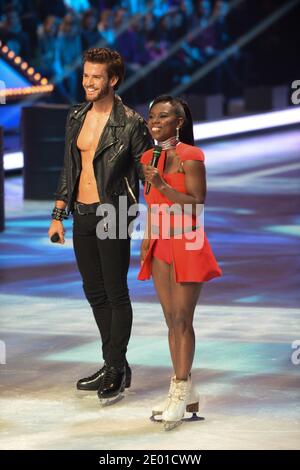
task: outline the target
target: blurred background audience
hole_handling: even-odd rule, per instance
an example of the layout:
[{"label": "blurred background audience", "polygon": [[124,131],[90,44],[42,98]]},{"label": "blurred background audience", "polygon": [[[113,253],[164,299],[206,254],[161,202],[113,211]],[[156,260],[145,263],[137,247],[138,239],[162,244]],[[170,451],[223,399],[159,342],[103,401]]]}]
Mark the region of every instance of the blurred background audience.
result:
[{"label": "blurred background audience", "polygon": [[[213,59],[275,9],[284,4],[284,0],[244,0],[236,8],[228,9],[229,2],[222,0],[168,0],[164,2],[157,1],[117,0],[0,0],[0,39],[11,49],[57,85],[55,99],[64,102],[75,102],[82,98],[80,82],[81,74],[79,59],[85,49],[97,46],[106,46],[116,49],[125,57],[127,79],[155,61],[161,61],[160,66],[149,71],[142,80],[136,82],[135,89],[124,93],[134,106],[137,95],[142,96],[145,101],[153,96],[166,92],[176,86],[188,83],[193,73]],[[275,85],[290,75],[291,59],[286,52],[287,38],[279,21],[246,47],[236,49],[235,54],[215,68],[201,83],[191,85],[191,92],[222,93],[228,97],[240,94],[245,87],[254,85]],[[280,53],[285,58],[286,70],[276,70],[276,59]]]}]

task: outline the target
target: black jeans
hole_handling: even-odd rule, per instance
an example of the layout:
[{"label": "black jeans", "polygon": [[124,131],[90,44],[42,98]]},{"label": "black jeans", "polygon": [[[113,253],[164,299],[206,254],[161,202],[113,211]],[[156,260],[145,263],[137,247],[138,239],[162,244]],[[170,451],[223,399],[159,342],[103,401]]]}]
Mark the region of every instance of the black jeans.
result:
[{"label": "black jeans", "polygon": [[73,214],[73,244],[78,267],[83,281],[83,289],[93,312],[102,340],[103,359],[109,365],[120,368],[125,365],[127,347],[130,336],[132,324],[132,308],[127,283],[127,276],[130,259],[130,236],[126,239],[110,239],[100,240],[96,235],[96,227],[101,217],[91,214],[81,215],[75,210]]}]

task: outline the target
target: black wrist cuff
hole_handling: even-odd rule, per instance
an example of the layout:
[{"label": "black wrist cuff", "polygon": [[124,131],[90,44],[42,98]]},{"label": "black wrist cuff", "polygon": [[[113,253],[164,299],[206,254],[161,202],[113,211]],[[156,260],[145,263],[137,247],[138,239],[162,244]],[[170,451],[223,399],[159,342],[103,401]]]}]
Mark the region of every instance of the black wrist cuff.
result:
[{"label": "black wrist cuff", "polygon": [[68,217],[66,213],[65,209],[62,209],[55,207],[52,212],[51,218],[54,220],[63,221],[64,219],[68,219]]}]

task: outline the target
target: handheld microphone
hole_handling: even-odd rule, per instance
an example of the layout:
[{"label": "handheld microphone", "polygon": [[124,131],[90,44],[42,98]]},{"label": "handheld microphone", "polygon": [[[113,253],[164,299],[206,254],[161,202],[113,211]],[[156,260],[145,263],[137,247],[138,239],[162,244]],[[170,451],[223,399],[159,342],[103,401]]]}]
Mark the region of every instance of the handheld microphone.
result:
[{"label": "handheld microphone", "polygon": [[[150,166],[157,168],[159,159],[162,151],[162,147],[155,145],[154,147],[152,160],[151,161]],[[147,181],[145,194],[148,194],[151,188],[151,183],[148,182]]]},{"label": "handheld microphone", "polygon": [[60,238],[58,233],[57,232],[53,234],[50,239],[52,243],[56,243],[58,242]]}]

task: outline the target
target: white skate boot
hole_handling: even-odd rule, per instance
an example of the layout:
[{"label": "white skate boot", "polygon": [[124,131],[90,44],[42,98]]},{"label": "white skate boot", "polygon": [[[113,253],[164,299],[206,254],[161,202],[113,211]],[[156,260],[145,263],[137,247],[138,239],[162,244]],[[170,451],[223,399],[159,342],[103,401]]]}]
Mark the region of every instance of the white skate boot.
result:
[{"label": "white skate boot", "polygon": [[150,418],[151,421],[162,422],[160,421],[162,420],[154,418],[157,416],[161,416],[166,408],[168,407],[171,397],[172,393],[175,388],[175,382],[176,376],[171,377],[171,378],[169,390],[167,398],[154,406],[152,410],[152,414]]},{"label": "white skate boot", "polygon": [[192,385],[190,377],[187,381],[181,380],[174,380],[175,384],[175,387],[170,400],[168,406],[164,411],[162,415],[162,420],[164,425],[164,429],[167,431],[171,430],[180,425],[184,416],[185,411],[195,413],[199,410],[199,400],[197,399],[193,403],[189,404],[191,398]]},{"label": "white skate boot", "polygon": [[[156,422],[161,422],[161,419],[157,419],[156,416],[160,417],[169,405],[173,391],[175,390],[175,384],[176,376],[173,376],[171,379],[169,390],[167,398],[154,406],[152,410],[152,414],[149,420]],[[187,402],[186,409],[187,412],[197,413],[199,410],[199,394],[196,389],[194,385],[192,384],[189,398]],[[190,376],[188,380],[191,380]]]}]

